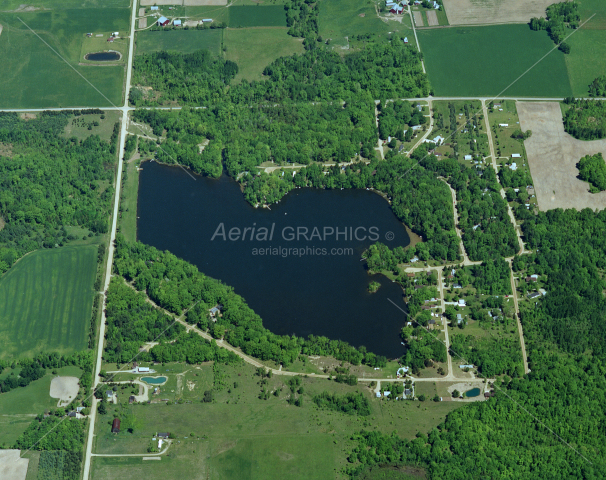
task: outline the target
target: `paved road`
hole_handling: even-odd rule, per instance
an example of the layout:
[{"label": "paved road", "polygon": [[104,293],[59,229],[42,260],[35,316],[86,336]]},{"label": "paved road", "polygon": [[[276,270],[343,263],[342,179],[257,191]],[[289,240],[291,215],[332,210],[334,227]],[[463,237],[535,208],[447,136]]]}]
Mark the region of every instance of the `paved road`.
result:
[{"label": "paved road", "polygon": [[[113,106],[112,110],[122,110],[121,131],[119,149],[119,157],[115,187],[114,207],[105,275],[104,292],[108,289],[111,278],[111,272],[113,261],[114,248],[117,226],[121,188],[121,180],[124,156],[124,148],[127,134],[128,114],[130,109],[128,105],[128,97],[131,81],[132,66],[134,54],[134,36],[137,4],[137,0],[132,0],[132,4],[130,38],[126,80],[124,94],[124,103],[122,107]],[[90,466],[97,409],[97,400],[93,395],[87,442],[83,476],[83,480],[88,480],[90,476]],[[104,341],[106,317],[105,318],[106,298],[104,295],[101,322],[98,339],[97,356],[93,382],[93,391],[99,383],[99,374],[101,366]]]}]

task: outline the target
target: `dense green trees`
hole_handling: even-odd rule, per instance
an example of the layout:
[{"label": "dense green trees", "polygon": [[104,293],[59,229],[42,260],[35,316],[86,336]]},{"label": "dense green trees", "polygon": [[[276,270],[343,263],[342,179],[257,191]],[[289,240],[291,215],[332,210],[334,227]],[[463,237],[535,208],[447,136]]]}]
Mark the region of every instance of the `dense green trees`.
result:
[{"label": "dense green trees", "polygon": [[589,96],[594,97],[606,97],[606,74],[596,78],[589,86]]},{"label": "dense green trees", "polygon": [[22,433],[12,448],[24,450],[52,450],[81,451],[84,441],[84,434],[86,426],[86,421],[73,418],[60,418],[56,416],[48,416],[38,415],[38,417],[31,423],[23,434]]},{"label": "dense green trees", "polygon": [[447,362],[447,353],[445,345],[433,334],[422,327],[418,326],[407,326],[402,329],[401,336],[406,345],[407,351],[400,361],[404,365],[409,366],[415,370],[419,370],[425,367],[425,360],[431,360],[437,362]]},{"label": "dense green trees", "polygon": [[47,451],[41,452],[38,467],[38,480],[78,480],[80,476],[80,472],[82,459],[82,451],[62,451]]},{"label": "dense green trees", "polygon": [[288,34],[295,37],[304,38],[304,46],[307,51],[316,48],[318,39],[318,3],[311,0],[290,0],[290,2],[286,2],[284,6],[286,13],[286,22],[289,29]]},{"label": "dense green trees", "polygon": [[17,113],[0,112],[0,145],[11,145],[9,150],[0,149],[0,172],[0,216],[6,224],[0,231],[0,275],[25,253],[38,248],[65,244],[72,239],[65,230],[65,226],[81,226],[97,233],[105,233],[108,228],[109,209],[113,191],[111,183],[115,161],[115,137],[110,144],[93,135],[84,140],[68,139],[62,136],[69,119],[73,117],[74,112],[42,112],[36,119],[22,120]]},{"label": "dense green trees", "polygon": [[564,125],[565,131],[569,133],[577,139],[586,140],[590,140],[606,138],[606,102],[594,100],[573,99],[568,102],[571,106],[566,112],[564,116]]},{"label": "dense green trees", "polygon": [[577,165],[579,172],[579,177],[582,179],[592,184],[590,191],[593,193],[606,190],[606,163],[601,153],[598,153],[592,156],[588,155],[580,159]]},{"label": "dense green trees", "polygon": [[382,102],[377,106],[380,110],[379,117],[379,138],[385,140],[389,137],[395,137],[401,141],[405,140],[404,130],[408,130],[413,126],[427,124],[427,119],[419,109],[414,109],[411,103],[407,101],[396,100],[392,102]]},{"label": "dense green trees", "polygon": [[367,416],[371,414],[370,403],[367,398],[361,393],[351,393],[341,396],[324,391],[320,394],[314,396],[312,400],[319,408],[336,411],[351,415],[358,414],[356,415]]},{"label": "dense green trees", "polygon": [[506,374],[517,377],[523,375],[522,357],[519,338],[482,337],[470,335],[458,334],[451,335],[451,343],[450,348],[453,353],[454,358],[464,360],[476,366],[478,370],[481,374],[482,378],[492,378],[496,375]]},{"label": "dense green trees", "polygon": [[[530,28],[535,31],[540,30],[547,30],[550,37],[556,44],[560,44],[570,32],[566,32],[568,28],[573,29],[579,28],[580,16],[578,12],[578,4],[573,1],[552,4],[547,8],[546,13],[547,19],[533,17],[530,21]],[[563,42],[560,46],[560,50],[567,54],[570,53],[570,46]]]}]

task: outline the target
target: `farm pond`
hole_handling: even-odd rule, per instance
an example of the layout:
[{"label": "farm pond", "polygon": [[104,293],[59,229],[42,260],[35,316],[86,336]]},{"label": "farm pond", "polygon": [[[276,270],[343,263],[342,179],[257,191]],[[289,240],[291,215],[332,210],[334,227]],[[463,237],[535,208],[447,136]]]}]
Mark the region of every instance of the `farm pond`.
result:
[{"label": "farm pond", "polygon": [[164,383],[167,381],[167,377],[142,377],[141,380],[142,381],[149,384],[154,385],[159,385]]},{"label": "farm pond", "polygon": [[85,59],[91,61],[115,61],[120,60],[121,56],[120,52],[111,51],[106,52],[102,52],[92,53],[85,55]]}]

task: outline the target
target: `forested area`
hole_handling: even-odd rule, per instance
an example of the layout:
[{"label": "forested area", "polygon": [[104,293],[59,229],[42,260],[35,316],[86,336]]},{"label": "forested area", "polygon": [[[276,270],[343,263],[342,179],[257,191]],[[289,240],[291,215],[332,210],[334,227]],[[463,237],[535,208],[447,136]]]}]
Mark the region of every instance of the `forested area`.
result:
[{"label": "forested area", "polygon": [[555,3],[549,6],[546,11],[546,19],[533,17],[530,22],[530,28],[535,31],[546,30],[555,44],[560,44],[560,50],[566,54],[570,53],[570,46],[562,41],[571,33],[568,29],[575,29],[579,27],[580,19],[580,15],[578,12],[578,5],[575,1],[567,2]]},{"label": "forested area", "polygon": [[86,426],[86,421],[73,418],[61,418],[52,415],[45,418],[43,415],[38,415],[23,434],[19,437],[15,444],[12,448],[24,450],[59,450],[81,452],[84,442],[84,434]]},{"label": "forested area", "polygon": [[331,410],[351,415],[356,415],[367,416],[371,413],[369,400],[361,393],[350,393],[341,396],[324,391],[320,394],[313,397],[313,402],[321,409]]},{"label": "forested area", "polygon": [[579,172],[579,177],[584,180],[590,183],[591,185],[590,189],[591,193],[597,193],[606,190],[606,163],[601,152],[594,155],[588,155],[580,159],[577,165]]},{"label": "forested area", "polygon": [[[366,351],[364,347],[356,348],[342,341],[312,336],[307,339],[276,335],[263,327],[261,319],[232,288],[199,272],[196,267],[170,254],[140,243],[128,244],[122,235],[117,234],[114,261],[114,271],[133,285],[139,292],[144,292],[158,305],[177,315],[197,303],[192,314],[188,311],[186,320],[219,339],[223,338],[233,346],[241,348],[244,353],[265,360],[272,360],[285,366],[289,365],[302,353],[309,355],[331,355],[338,359],[358,365],[362,363],[380,367],[386,364],[385,358]],[[178,336],[184,329],[179,323],[171,326],[171,317],[146,304],[144,295],[135,291],[118,279],[113,279],[108,294],[106,345],[106,360],[123,362],[132,359],[143,342],[155,340],[159,336],[167,340],[176,339],[175,343],[153,348],[148,359],[157,358],[201,358],[209,352],[208,347],[195,341],[189,336]],[[209,321],[208,310],[216,306],[221,306],[221,314],[215,316],[215,321]],[[214,350],[213,354],[218,360],[223,353]],[[231,362],[232,358],[228,356],[222,360]]]},{"label": "forested area", "polygon": [[505,374],[514,377],[520,377],[524,374],[519,338],[503,338],[499,336],[495,336],[481,337],[472,335],[458,334],[452,334],[450,348],[455,359],[463,360],[476,366],[482,378],[493,378],[497,375],[501,375]]},{"label": "forested area", "polygon": [[594,97],[606,97],[606,74],[596,78],[589,86],[589,96]]},{"label": "forested area", "polygon": [[366,92],[373,98],[390,98],[423,97],[429,94],[430,86],[421,66],[421,54],[410,44],[405,44],[400,37],[394,36],[391,43],[367,45],[365,49],[342,56],[328,49],[315,48],[303,54],[280,58],[266,67],[263,73],[266,80],[249,82],[245,80],[237,85],[230,85],[231,80],[237,72],[237,64],[213,56],[210,52],[203,50],[190,54],[158,52],[136,56],[133,66],[133,84],[144,87],[151,86],[157,98],[149,101],[135,86],[131,91],[130,99],[135,106],[154,105],[175,101],[183,105],[197,105],[220,102],[229,105],[249,105],[264,102],[272,102],[351,101]]},{"label": "forested area", "polygon": [[564,125],[565,131],[574,137],[581,140],[592,140],[606,138],[606,102],[597,100],[567,99],[570,107],[566,112],[564,116]]},{"label": "forested area", "polygon": [[17,113],[0,112],[0,216],[6,224],[0,231],[0,274],[4,273],[19,258],[30,251],[44,247],[49,248],[66,244],[72,239],[65,230],[65,226],[80,226],[97,233],[107,233],[110,204],[113,193],[112,182],[114,170],[117,128],[110,144],[95,134],[84,140],[78,140],[74,137],[68,139],[61,136],[74,112],[41,112],[36,119],[22,120]]},{"label": "forested area", "polygon": [[290,2],[285,3],[284,7],[286,11],[286,23],[289,28],[288,34],[294,37],[304,38],[303,44],[306,50],[311,50],[317,47],[317,42],[322,41],[318,36],[318,3],[311,0],[290,0]]},{"label": "forested area", "polygon": [[[510,277],[510,271],[508,263],[501,257],[485,260],[482,264],[465,267],[469,274],[469,280],[472,286],[476,289],[478,294],[493,295],[512,295]],[[462,269],[457,270],[456,278],[460,278],[459,273]]]},{"label": "forested area", "polygon": [[431,366],[433,362],[447,362],[447,353],[445,345],[433,334],[421,326],[406,326],[402,328],[401,337],[406,345],[407,349],[406,354],[401,358],[400,363],[410,367],[416,373],[427,366]]}]

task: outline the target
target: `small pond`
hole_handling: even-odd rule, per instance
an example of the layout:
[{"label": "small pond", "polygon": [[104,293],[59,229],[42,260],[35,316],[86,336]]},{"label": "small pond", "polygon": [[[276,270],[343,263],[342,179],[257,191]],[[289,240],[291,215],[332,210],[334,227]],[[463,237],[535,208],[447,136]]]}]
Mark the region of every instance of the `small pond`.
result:
[{"label": "small pond", "polygon": [[167,381],[167,377],[142,377],[141,380],[146,383],[153,385],[157,385],[165,383]]},{"label": "small pond", "polygon": [[85,56],[85,60],[94,61],[115,61],[120,60],[121,56],[120,52],[109,51],[107,52],[90,53]]},{"label": "small pond", "polygon": [[474,388],[470,390],[469,389],[466,393],[465,391],[465,396],[469,398],[476,397],[480,395],[480,393],[481,393],[479,388]]}]

